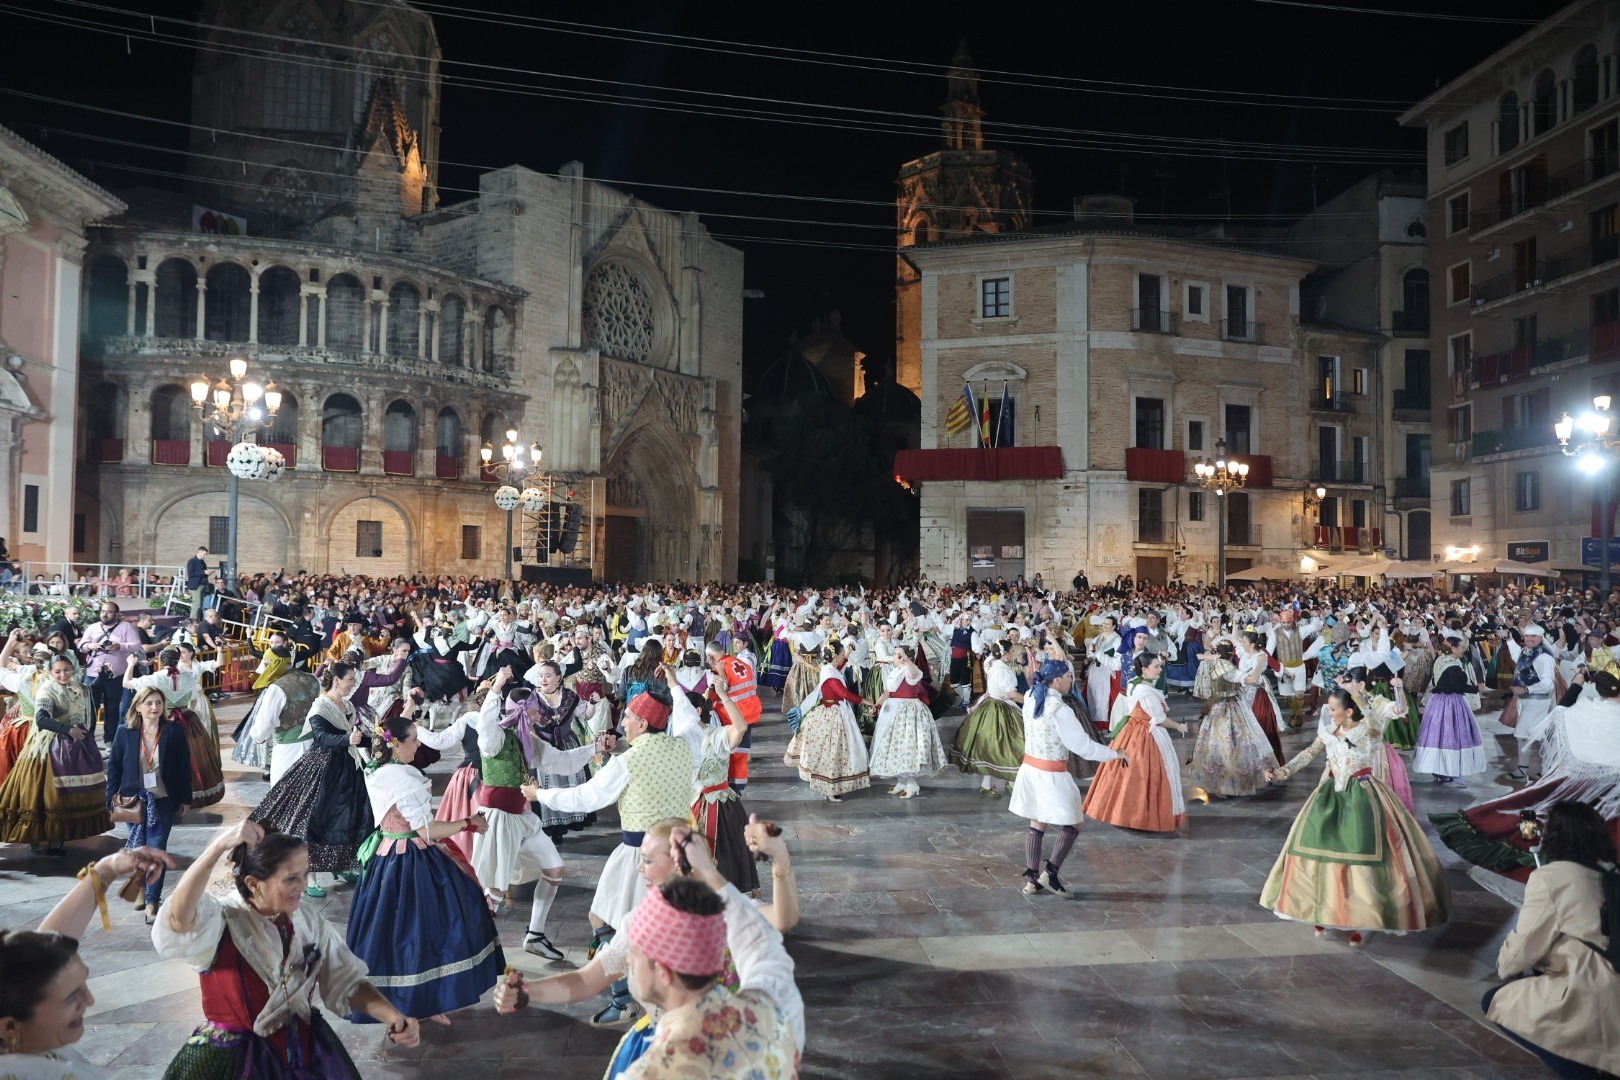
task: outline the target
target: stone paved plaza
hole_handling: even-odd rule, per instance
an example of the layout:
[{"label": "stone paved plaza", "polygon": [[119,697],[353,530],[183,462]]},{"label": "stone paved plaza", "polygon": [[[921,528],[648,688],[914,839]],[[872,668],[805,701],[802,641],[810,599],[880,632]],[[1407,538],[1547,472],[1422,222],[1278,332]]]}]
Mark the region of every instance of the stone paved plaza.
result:
[{"label": "stone paved plaza", "polygon": [[[1255,903],[1264,878],[1320,766],[1260,798],[1192,806],[1191,838],[1139,835],[1088,822],[1066,868],[1073,900],[1020,894],[1024,823],[975,793],[977,779],[943,773],[910,803],[891,799],[880,786],[833,806],[812,795],[780,761],[789,732],[771,705],[756,735],[749,809],[783,824],[794,854],[804,918],[788,939],[808,1013],[805,1077],[1106,1077],[1187,1080],[1293,1076],[1481,1080],[1547,1076],[1539,1063],[1480,1023],[1478,1005],[1514,909],[1478,887],[1442,848],[1453,893],[1454,919],[1440,931],[1404,938],[1375,936],[1363,952],[1276,919]],[[560,1011],[536,1009],[516,1018],[497,1017],[487,1005],[455,1014],[452,1028],[425,1025],[423,1047],[380,1057],[381,1030],[335,1022],[365,1077],[598,1078],[618,1037],[586,1024],[597,1003]],[[194,973],[154,957],[141,916],[115,901],[113,933],[92,927],[83,946],[97,1000],[81,1050],[119,1080],[155,1078],[201,1016]],[[0,848],[0,926],[36,925],[91,852],[77,844],[66,861],[30,858],[25,847]],[[570,873],[552,913],[551,936],[581,963],[593,882],[617,837],[611,812],[591,832],[560,843]],[[201,849],[214,824],[242,816],[266,791],[227,760],[228,798],[177,828],[173,848],[183,861]],[[534,973],[549,966],[520,950],[527,902],[501,920],[509,960]],[[1414,776],[1419,816],[1473,801]],[[342,924],[352,893],[341,885],[322,903],[325,917]],[[220,709],[221,729],[229,731],[245,709],[238,703]],[[429,772],[442,784],[457,760],[449,754]],[[1194,715],[1197,704],[1178,695],[1174,715]],[[1487,720],[1487,741],[1510,736]],[[941,722],[947,743],[961,714]],[[1476,782],[1473,799],[1500,789]],[[1289,736],[1289,753],[1304,745],[1304,736]]]}]

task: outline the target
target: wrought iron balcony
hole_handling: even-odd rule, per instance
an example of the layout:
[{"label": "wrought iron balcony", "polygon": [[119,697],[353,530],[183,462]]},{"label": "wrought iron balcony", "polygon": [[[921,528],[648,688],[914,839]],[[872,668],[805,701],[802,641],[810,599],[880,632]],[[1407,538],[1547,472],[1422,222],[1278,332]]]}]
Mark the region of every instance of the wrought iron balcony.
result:
[{"label": "wrought iron balcony", "polygon": [[1261,338],[1261,325],[1251,320],[1239,318],[1222,319],[1222,336],[1224,340],[1244,342],[1259,342]]},{"label": "wrought iron balcony", "polygon": [[1155,308],[1138,308],[1131,311],[1131,330],[1141,332],[1173,334],[1178,332],[1176,317],[1174,313]]}]

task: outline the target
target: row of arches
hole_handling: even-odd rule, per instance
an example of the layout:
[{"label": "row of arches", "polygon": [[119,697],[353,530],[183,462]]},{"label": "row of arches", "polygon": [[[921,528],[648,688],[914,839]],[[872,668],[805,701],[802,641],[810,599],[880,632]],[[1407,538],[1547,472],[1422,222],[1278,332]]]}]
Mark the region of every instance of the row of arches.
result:
[{"label": "row of arches", "polygon": [[[325,461],[328,451],[381,450],[385,455],[416,454],[423,444],[423,414],[405,398],[394,399],[383,409],[380,446],[367,446],[365,408],[359,400],[347,392],[327,394],[318,411],[318,444]],[[110,381],[96,385],[85,398],[85,435],[95,461],[122,460],[122,446],[128,428],[126,395],[122,387]],[[148,435],[157,458],[167,463],[185,463],[162,458],[162,446],[190,445],[198,421],[187,388],[169,383],[152,389],[148,403]],[[432,416],[431,438],[441,478],[458,479],[469,450],[466,444],[467,429],[457,408],[445,405]],[[300,444],[301,406],[295,394],[283,390],[281,406],[269,427],[258,435],[260,443],[290,447]],[[502,441],[506,423],[500,414],[486,411],[478,426],[479,441],[497,447]],[[117,457],[93,455],[116,443]]]},{"label": "row of arches", "polygon": [[433,292],[405,279],[392,283],[385,302],[373,302],[370,290],[355,273],[343,272],[319,282],[319,271],[310,271],[309,293],[298,272],[278,264],[259,272],[256,291],[252,272],[236,262],[218,262],[199,278],[196,266],[186,258],[168,258],[155,267],[150,288],[144,281],[132,281],[125,262],[107,253],[93,259],[88,269],[86,331],[94,339],[124,335],[286,346],[319,346],[339,351],[436,360],[445,367],[498,372],[513,353],[513,314],[501,304],[488,304],[479,311],[456,291],[437,296],[437,311],[432,307]]},{"label": "row of arches", "polygon": [[[1498,155],[1510,152],[1523,141],[1537,137],[1551,130],[1559,121],[1559,79],[1552,67],[1540,71],[1532,81],[1527,98],[1522,99],[1518,90],[1509,90],[1498,100],[1496,123],[1496,148]],[[1601,63],[1597,47],[1589,42],[1576,50],[1571,61],[1570,88],[1566,118],[1582,114],[1596,105],[1602,92]],[[1614,52],[1620,55],[1620,37],[1616,38]]]}]

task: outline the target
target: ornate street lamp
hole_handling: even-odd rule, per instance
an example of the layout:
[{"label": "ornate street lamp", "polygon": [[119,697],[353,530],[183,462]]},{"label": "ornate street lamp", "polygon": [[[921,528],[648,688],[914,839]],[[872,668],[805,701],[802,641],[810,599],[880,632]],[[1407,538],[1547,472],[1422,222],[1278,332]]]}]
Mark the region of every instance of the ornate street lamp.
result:
[{"label": "ornate street lamp", "polygon": [[1218,547],[1217,583],[1220,590],[1224,590],[1226,571],[1225,559],[1226,531],[1224,497],[1228,492],[1243,489],[1250,468],[1249,464],[1227,455],[1227,443],[1222,439],[1215,444],[1216,457],[1195,463],[1194,470],[1199,483],[1207,490],[1213,492],[1217,500]]},{"label": "ornate street lamp", "polygon": [[[1581,471],[1597,480],[1602,496],[1602,516],[1600,560],[1600,589],[1607,596],[1611,587],[1610,549],[1613,531],[1611,508],[1613,486],[1608,467],[1620,453],[1620,436],[1615,433],[1610,410],[1612,402],[1609,395],[1599,394],[1592,399],[1593,411],[1582,415],[1578,420],[1566,413],[1553,427],[1563,453],[1575,459],[1575,463]],[[1591,436],[1586,441],[1571,445],[1577,426]]]},{"label": "ornate street lamp", "polygon": [[248,377],[248,362],[245,356],[235,355],[228,359],[228,375],[212,381],[206,374],[190,384],[190,391],[195,411],[206,426],[213,429],[233,444],[227,456],[226,465],[230,477],[228,487],[228,550],[222,585],[235,587],[238,570],[239,480],[276,480],[286,469],[285,457],[275,448],[260,445],[254,440],[257,432],[272,423],[282,403],[282,394],[273,381],[262,383]]},{"label": "ornate street lamp", "polygon": [[[484,467],[506,481],[494,492],[494,500],[498,508],[507,513],[505,554],[507,579],[512,580],[512,549],[513,517],[519,504],[527,513],[539,513],[547,502],[551,486],[550,478],[542,472],[543,449],[537,441],[525,448],[519,441],[519,433],[515,428],[505,431],[506,440],[500,449],[502,461],[494,462],[495,448],[487,443],[479,450]],[[545,487],[526,486],[520,491],[517,485],[534,478],[539,478]]]}]

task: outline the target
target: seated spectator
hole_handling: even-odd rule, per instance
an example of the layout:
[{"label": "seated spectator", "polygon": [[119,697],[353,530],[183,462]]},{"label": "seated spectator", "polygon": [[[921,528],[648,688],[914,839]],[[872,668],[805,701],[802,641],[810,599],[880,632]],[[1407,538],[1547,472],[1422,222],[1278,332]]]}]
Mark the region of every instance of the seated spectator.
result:
[{"label": "seated spectator", "polygon": [[1620,975],[1606,951],[1619,911],[1604,912],[1604,875],[1615,873],[1616,849],[1603,818],[1590,806],[1561,800],[1548,811],[1540,853],[1541,866],[1530,875],[1516,927],[1500,947],[1497,976],[1510,980],[1487,994],[1483,1002],[1487,1017],[1566,1080],[1593,1080],[1620,1072]]}]

